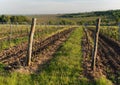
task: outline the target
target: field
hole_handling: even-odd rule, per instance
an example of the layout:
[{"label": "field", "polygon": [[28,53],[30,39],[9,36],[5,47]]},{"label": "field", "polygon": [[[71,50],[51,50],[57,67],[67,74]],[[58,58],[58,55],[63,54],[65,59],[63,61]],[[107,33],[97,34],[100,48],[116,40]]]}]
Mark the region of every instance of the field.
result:
[{"label": "field", "polygon": [[[30,65],[27,64],[27,60],[30,46],[30,35],[32,35],[31,29],[34,28],[33,24],[27,23],[12,23],[0,24],[0,85],[120,85],[120,52],[119,54],[120,48],[120,27],[116,23],[115,19],[108,18],[109,14],[105,12],[93,12],[91,13],[70,14],[60,15],[31,15],[27,16],[30,20],[32,16],[33,17],[37,17],[37,23],[35,27],[35,32],[33,37],[31,55],[31,60]],[[102,19],[101,24],[98,24],[95,20],[99,17]],[[95,50],[96,48],[97,50],[95,61],[93,61]],[[97,33],[97,28],[100,29],[98,36],[98,43],[96,38],[98,31]],[[94,62],[95,64],[94,68],[92,67]],[[115,11],[110,11],[111,13]],[[98,16],[98,14],[102,14],[100,15]],[[109,25],[108,23],[109,20]]]},{"label": "field", "polygon": [[[14,25],[10,26],[12,25],[2,25],[0,29],[1,31],[0,42],[1,46],[0,50],[3,49],[10,47],[8,46],[13,46],[20,43],[24,42],[28,40],[28,37],[30,29],[30,25],[16,25],[18,26]],[[65,27],[60,26],[62,27],[50,26],[49,27],[42,25],[44,26],[38,25],[36,26],[36,30],[34,38],[37,39],[38,37],[42,40],[47,37],[54,33],[58,30],[65,28]]]},{"label": "field", "polygon": [[[33,64],[28,68],[29,67],[24,68],[20,67],[15,67],[9,63],[7,62],[13,62],[13,60],[9,58],[4,59],[6,60],[8,65],[10,66],[10,64],[12,68],[8,67],[10,68],[6,67],[7,68],[3,69],[5,65],[3,64],[1,64],[1,73],[2,71],[0,78],[1,85],[3,84],[10,85],[18,85],[16,84],[24,85],[22,84],[31,85],[54,85],[52,84],[59,85],[63,84],[84,85],[94,85],[92,84],[101,85],[107,85],[106,81],[109,81],[104,77],[102,77],[93,81],[89,81],[84,75],[84,70],[82,66],[82,60],[83,62],[82,54],[81,52],[82,48],[80,44],[81,41],[83,36],[83,32],[82,27],[77,28],[79,27],[73,29],[76,31],[73,31],[73,32],[66,41],[65,40],[65,35],[62,39],[61,37],[60,40],[56,41],[43,50],[42,53],[36,54],[38,55],[34,58],[37,58]],[[6,71],[6,69],[13,70],[13,66],[15,71],[16,72],[12,72]],[[36,63],[37,59],[39,62],[41,61],[42,63]],[[60,47],[59,46],[64,40],[65,42],[60,46]],[[14,53],[15,52],[10,52],[11,53],[13,53],[13,54],[9,54],[14,56]],[[40,65],[38,68],[36,66],[37,64]],[[8,50],[4,52],[8,53],[7,52],[7,51],[9,52],[9,50]],[[49,57],[50,57],[49,59],[45,59]],[[13,48],[11,51],[13,51],[14,47]],[[2,58],[1,61],[4,61]],[[20,55],[22,54],[18,54],[16,55]],[[58,47],[60,49],[57,49]],[[41,57],[45,56],[44,57],[44,58]],[[67,34],[66,37],[68,36]],[[16,50],[18,51],[17,48]],[[54,53],[51,52],[56,52]],[[23,48],[22,50],[24,50]],[[76,37],[77,36],[79,37]],[[38,48],[38,45],[37,46]],[[44,53],[45,52],[47,53]],[[55,55],[52,55],[53,54]],[[30,74],[31,73],[33,74]]]}]

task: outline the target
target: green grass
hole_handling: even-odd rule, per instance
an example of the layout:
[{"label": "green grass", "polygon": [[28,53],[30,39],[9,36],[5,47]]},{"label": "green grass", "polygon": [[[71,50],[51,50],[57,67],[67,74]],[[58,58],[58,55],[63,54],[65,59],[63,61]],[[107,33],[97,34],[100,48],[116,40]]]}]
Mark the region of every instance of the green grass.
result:
[{"label": "green grass", "polygon": [[106,79],[105,77],[100,77],[100,78],[96,80],[96,85],[113,85],[111,81]]},{"label": "green grass", "polygon": [[40,81],[39,83],[43,85],[45,82],[46,84],[44,85],[54,85],[52,84],[57,85],[67,85],[72,84],[76,85],[77,83],[77,85],[87,83],[87,79],[80,80],[79,77],[81,73],[82,75],[83,68],[81,66],[82,57],[79,56],[82,56],[81,51],[80,41],[82,36],[82,32],[81,30],[83,29],[77,29],[70,37],[61,47],[56,53],[54,56],[55,57],[50,64],[40,75],[41,79],[40,77]]},{"label": "green grass", "polygon": [[[54,57],[49,64],[49,65],[47,64],[45,69],[44,69],[38,74],[25,74],[15,73],[17,72],[10,73],[2,72],[2,74],[0,76],[0,85],[108,85],[108,82],[107,84],[106,79],[101,78],[96,80],[96,82],[91,82],[81,74],[83,73],[82,62],[81,64],[82,60],[81,45],[81,43],[80,45],[81,39],[83,35],[82,32],[83,34],[82,28],[79,28],[74,31],[66,42],[62,44],[62,45],[55,54]],[[3,67],[2,65],[1,67]]]}]

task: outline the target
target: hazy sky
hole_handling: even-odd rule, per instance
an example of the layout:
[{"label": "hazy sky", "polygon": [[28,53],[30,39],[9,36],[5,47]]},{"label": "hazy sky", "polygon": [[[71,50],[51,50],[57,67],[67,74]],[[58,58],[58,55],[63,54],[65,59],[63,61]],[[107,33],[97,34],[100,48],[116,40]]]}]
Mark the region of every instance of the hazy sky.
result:
[{"label": "hazy sky", "polygon": [[103,10],[120,9],[120,0],[0,0],[0,14],[50,14],[67,13],[73,13],[84,12],[88,11]]}]

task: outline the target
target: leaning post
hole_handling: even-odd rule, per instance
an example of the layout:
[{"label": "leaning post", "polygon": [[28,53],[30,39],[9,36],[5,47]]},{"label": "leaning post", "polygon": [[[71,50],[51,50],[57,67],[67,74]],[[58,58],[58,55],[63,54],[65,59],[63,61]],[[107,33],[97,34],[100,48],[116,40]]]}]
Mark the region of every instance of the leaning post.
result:
[{"label": "leaning post", "polygon": [[28,45],[27,56],[27,60],[26,64],[28,67],[31,63],[31,61],[32,49],[33,39],[35,30],[36,22],[36,18],[33,18],[32,21],[30,32],[29,36]]},{"label": "leaning post", "polygon": [[94,41],[94,48],[92,58],[92,69],[94,73],[96,69],[96,60],[97,56],[98,44],[99,33],[100,29],[100,25],[101,19],[99,19],[101,18],[97,19],[96,29]]}]

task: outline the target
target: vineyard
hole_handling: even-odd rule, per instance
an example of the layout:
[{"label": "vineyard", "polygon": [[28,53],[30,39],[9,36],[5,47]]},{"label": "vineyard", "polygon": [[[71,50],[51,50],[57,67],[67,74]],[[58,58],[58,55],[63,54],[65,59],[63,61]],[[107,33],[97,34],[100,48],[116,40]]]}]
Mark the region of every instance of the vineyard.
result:
[{"label": "vineyard", "polygon": [[[1,44],[0,50],[5,49],[10,47],[8,46],[13,46],[20,43],[24,42],[28,40],[28,37],[30,29],[30,25],[17,25],[17,26],[13,24],[14,25],[7,25],[9,26],[5,25],[1,25],[0,32],[1,30],[0,42],[0,46]],[[42,25],[44,26],[38,25],[36,26],[36,30],[34,38],[37,39],[38,39],[38,38],[42,40],[48,36],[49,36],[54,33],[61,29],[65,28],[65,27],[49,26],[49,27]]]},{"label": "vineyard", "polygon": [[86,47],[83,50],[84,56],[83,54],[84,58],[84,62],[85,66],[84,67],[86,71],[86,73],[89,79],[90,78],[94,78],[96,75],[96,77],[102,75],[106,75],[106,77],[112,81],[115,85],[119,85],[120,83],[120,57],[119,59],[120,53],[119,54],[120,48],[120,42],[119,42],[120,40],[119,35],[120,37],[119,32],[120,34],[119,30],[119,26],[118,28],[114,26],[109,27],[105,26],[101,26],[99,35],[98,40],[98,46],[97,50],[98,50],[96,57],[95,65],[96,69],[95,67],[95,72],[93,71],[91,67],[91,63],[93,63],[92,58],[89,56],[93,56],[93,51],[95,40],[95,36],[97,32],[96,28],[93,26],[86,26],[84,27],[85,37],[83,37],[83,42],[82,40],[83,46],[84,47]]},{"label": "vineyard", "polygon": [[102,26],[99,21],[96,25],[92,26],[88,25],[78,26],[80,25],[42,25],[38,23],[33,22],[30,24],[0,24],[0,72],[0,81],[1,85],[25,85],[23,84],[30,85],[119,85],[120,83],[120,52],[119,54],[120,48],[120,34],[119,27],[115,26]]}]

